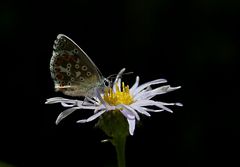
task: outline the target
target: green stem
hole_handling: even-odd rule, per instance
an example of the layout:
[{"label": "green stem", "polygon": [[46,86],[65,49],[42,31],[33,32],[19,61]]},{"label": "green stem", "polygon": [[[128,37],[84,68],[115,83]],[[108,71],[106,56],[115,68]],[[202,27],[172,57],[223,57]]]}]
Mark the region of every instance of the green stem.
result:
[{"label": "green stem", "polygon": [[116,111],[108,112],[104,114],[100,117],[98,122],[96,126],[97,126],[104,131],[107,136],[109,137],[111,142],[115,148],[117,156],[118,166],[119,167],[125,167],[125,146],[127,138],[128,134],[129,136],[128,123],[126,119],[123,115],[122,113],[117,110]]},{"label": "green stem", "polygon": [[113,142],[114,145],[116,150],[117,155],[118,167],[125,167],[125,149],[126,139],[125,137],[121,137],[119,138],[115,138]]}]

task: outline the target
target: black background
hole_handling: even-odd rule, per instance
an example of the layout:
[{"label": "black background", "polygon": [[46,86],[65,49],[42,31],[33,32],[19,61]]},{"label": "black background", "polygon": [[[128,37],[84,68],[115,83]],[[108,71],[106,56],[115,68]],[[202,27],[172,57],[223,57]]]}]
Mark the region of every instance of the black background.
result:
[{"label": "black background", "polygon": [[66,34],[82,47],[96,64],[105,76],[118,72],[121,68],[126,67],[128,71],[133,71],[134,75],[128,76],[130,85],[135,81],[135,75],[139,75],[141,83],[158,78],[165,78],[173,86],[183,86],[180,90],[161,96],[159,100],[167,102],[182,102],[184,107],[172,107],[174,114],[165,112],[152,114],[151,118],[142,117],[141,123],[136,129],[134,136],[128,138],[126,150],[127,166],[173,166],[195,166],[218,165],[233,166],[238,163],[239,139],[239,110],[237,106],[239,99],[237,95],[239,84],[238,80],[239,76],[237,71],[240,39],[240,1],[228,0],[215,1],[211,0],[181,1],[166,0],[100,1],[86,0],[47,3],[31,2],[19,2],[9,1],[0,5],[1,73],[1,96],[0,135],[0,161],[17,166],[116,166],[116,161],[114,149],[109,143],[99,143],[106,136],[99,130],[94,128],[94,122],[86,124],[75,124],[76,120],[88,117],[92,113],[85,111],[78,111],[67,118],[57,126],[54,123],[57,116],[64,108],[59,105],[44,105],[46,98],[64,95],[55,92],[49,70],[49,62],[51,57],[53,41],[59,33]]}]

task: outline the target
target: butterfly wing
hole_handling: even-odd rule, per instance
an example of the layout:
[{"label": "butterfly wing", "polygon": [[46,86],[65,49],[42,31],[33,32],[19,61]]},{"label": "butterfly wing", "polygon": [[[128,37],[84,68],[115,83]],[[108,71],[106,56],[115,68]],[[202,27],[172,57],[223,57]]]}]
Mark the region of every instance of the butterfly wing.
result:
[{"label": "butterfly wing", "polygon": [[56,91],[62,91],[65,95],[74,96],[86,96],[90,90],[102,84],[103,78],[100,72],[97,67],[93,62],[81,48],[73,41],[68,37],[60,33],[54,43],[53,49],[53,54],[50,63],[50,69],[51,75],[54,81]]}]

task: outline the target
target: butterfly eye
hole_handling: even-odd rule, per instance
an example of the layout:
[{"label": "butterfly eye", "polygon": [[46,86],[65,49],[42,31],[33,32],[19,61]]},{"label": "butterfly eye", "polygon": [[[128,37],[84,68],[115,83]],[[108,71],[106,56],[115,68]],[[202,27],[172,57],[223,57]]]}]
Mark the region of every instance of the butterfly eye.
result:
[{"label": "butterfly eye", "polygon": [[104,81],[104,85],[107,87],[111,86],[111,81],[105,78]]},{"label": "butterfly eye", "polygon": [[72,76],[71,81],[74,81],[74,78]]},{"label": "butterfly eye", "polygon": [[88,69],[87,66],[83,65],[81,69],[84,71],[86,71]]},{"label": "butterfly eye", "polygon": [[67,72],[67,75],[70,76],[72,74],[69,72]]},{"label": "butterfly eye", "polygon": [[69,82],[66,84],[70,86],[71,84],[71,82]]}]

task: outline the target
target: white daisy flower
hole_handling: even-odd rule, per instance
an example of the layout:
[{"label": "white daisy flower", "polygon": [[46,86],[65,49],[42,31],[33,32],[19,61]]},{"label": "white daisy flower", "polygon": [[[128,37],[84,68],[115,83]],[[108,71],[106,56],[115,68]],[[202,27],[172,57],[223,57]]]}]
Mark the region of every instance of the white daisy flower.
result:
[{"label": "white daisy flower", "polygon": [[[176,87],[172,87],[169,85],[161,86],[153,89],[149,86],[165,83],[168,81],[164,79],[158,79],[139,85],[139,79],[138,75],[135,82],[130,89],[128,85],[126,86],[121,80],[121,76],[126,69],[122,69],[119,73],[116,78],[112,87],[104,91],[101,95],[102,100],[96,97],[92,98],[88,98],[88,101],[76,100],[68,99],[60,97],[48,98],[45,104],[61,103],[62,106],[68,108],[59,114],[56,120],[57,125],[61,120],[65,118],[76,110],[81,109],[87,109],[94,110],[94,114],[88,118],[82,120],[78,120],[77,123],[84,123],[89,122],[94,120],[100,116],[104,113],[111,112],[120,112],[124,115],[127,120],[129,127],[129,132],[132,136],[134,133],[136,122],[140,120],[139,114],[150,116],[150,112],[159,112],[163,111],[174,112],[169,108],[165,106],[173,105],[182,106],[182,103],[167,103],[153,100],[152,98],[158,95],[170,92],[180,88],[180,86]],[[154,106],[158,109],[148,108]]]}]

